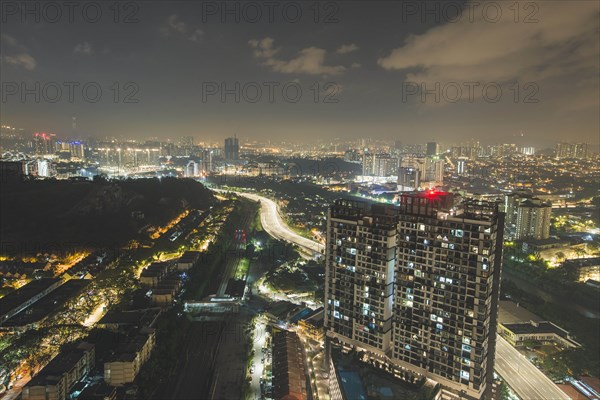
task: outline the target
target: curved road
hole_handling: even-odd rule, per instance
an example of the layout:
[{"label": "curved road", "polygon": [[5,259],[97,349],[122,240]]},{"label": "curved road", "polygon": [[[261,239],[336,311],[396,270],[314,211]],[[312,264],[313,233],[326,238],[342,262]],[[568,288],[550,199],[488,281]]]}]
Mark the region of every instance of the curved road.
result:
[{"label": "curved road", "polygon": [[282,219],[278,211],[276,203],[272,200],[256,194],[239,192],[238,194],[251,200],[260,202],[261,206],[261,223],[266,232],[275,238],[295,244],[304,249],[313,252],[321,253],[324,250],[325,246],[302,236],[291,230]]},{"label": "curved road", "polygon": [[[505,379],[507,383],[522,400],[570,400],[569,396],[564,392],[502,337],[498,335],[497,339],[495,369],[498,374]],[[275,238],[287,241],[309,250],[321,253],[325,246],[301,236],[291,230],[283,221],[279,213],[275,202],[265,197],[256,194],[237,192],[242,196],[261,203],[261,223],[266,232]]]}]

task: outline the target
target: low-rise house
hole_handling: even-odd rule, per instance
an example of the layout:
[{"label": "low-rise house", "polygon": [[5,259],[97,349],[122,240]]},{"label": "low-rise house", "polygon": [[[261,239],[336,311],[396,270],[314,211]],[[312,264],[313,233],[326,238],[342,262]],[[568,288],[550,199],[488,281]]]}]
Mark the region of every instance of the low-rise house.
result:
[{"label": "low-rise house", "polygon": [[23,389],[21,396],[22,400],[67,400],[72,387],[80,380],[88,374],[95,364],[95,349],[94,345],[86,342],[81,342],[76,348],[62,352],[53,359],[35,376],[31,379]]},{"label": "low-rise house", "polygon": [[164,263],[153,263],[141,272],[140,279],[141,284],[147,287],[156,287],[161,280],[167,275],[168,271],[168,264]]},{"label": "low-rise house", "polygon": [[190,269],[195,266],[198,261],[200,257],[200,252],[194,251],[186,251],[180,258],[177,263],[177,271],[186,271]]},{"label": "low-rise house", "polygon": [[133,382],[144,363],[148,360],[155,345],[155,333],[154,329],[148,328],[143,328],[137,335],[129,337],[127,341],[119,346],[110,360],[104,363],[104,378],[105,382],[112,386],[121,386]]},{"label": "low-rise house", "polygon": [[299,328],[302,333],[316,341],[321,341],[324,336],[323,321],[324,323],[324,307],[319,308],[304,318],[298,320],[297,323]]},{"label": "low-rise house", "polygon": [[515,323],[498,324],[498,332],[510,343],[516,347],[523,346],[532,341],[539,342],[543,344],[552,343],[567,348],[577,348],[581,346],[578,342],[574,341],[570,336],[569,332],[548,321],[542,321],[538,322],[532,321]]}]

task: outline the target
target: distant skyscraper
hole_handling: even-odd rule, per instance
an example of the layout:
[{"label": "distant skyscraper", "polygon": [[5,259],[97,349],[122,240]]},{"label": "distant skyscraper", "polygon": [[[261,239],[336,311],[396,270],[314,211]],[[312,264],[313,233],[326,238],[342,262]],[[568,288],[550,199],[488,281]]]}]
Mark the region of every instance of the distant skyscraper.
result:
[{"label": "distant skyscraper", "polygon": [[206,175],[212,172],[213,172],[213,166],[214,168],[213,162],[214,150],[212,149],[204,149],[203,153],[202,166],[202,173]]},{"label": "distant skyscraper", "polygon": [[434,156],[438,154],[439,152],[439,147],[437,143],[435,142],[428,142],[426,147],[426,155],[429,156]]},{"label": "distant skyscraper", "polygon": [[71,157],[72,157],[78,158],[82,160],[84,159],[84,144],[78,141],[74,141],[69,143],[69,150]]},{"label": "distant skyscraper", "polygon": [[37,161],[37,176],[42,177],[50,177],[54,175],[53,166],[52,162],[51,161],[46,159],[42,159]]},{"label": "distant skyscraper", "polygon": [[535,154],[535,148],[533,147],[522,147],[520,150],[522,154],[528,155],[532,155]]},{"label": "distant skyscraper", "polygon": [[506,213],[505,228],[505,237],[510,240],[537,239],[545,239],[549,238],[552,209],[551,203],[543,201],[529,193],[522,191],[518,191],[505,196],[505,209]]},{"label": "distant skyscraper", "polygon": [[458,206],[453,205],[453,196],[448,193],[428,191],[426,192],[400,195],[400,207],[376,204],[369,207],[366,203],[343,200],[337,201],[328,211],[325,290],[325,329],[329,351],[331,344],[363,351],[367,357],[400,374],[406,369],[439,382],[445,392],[471,399],[491,399],[493,381],[504,215],[495,203],[467,200]]},{"label": "distant skyscraper", "polygon": [[423,175],[423,181],[428,182],[433,182],[436,184],[440,185],[443,183],[444,167],[444,161],[437,157],[433,156],[431,157],[427,157],[425,161],[425,169]]},{"label": "distant skyscraper", "polygon": [[184,176],[187,177],[195,177],[199,176],[200,172],[199,169],[199,165],[196,161],[190,160],[187,164],[184,171]]},{"label": "distant skyscraper", "polygon": [[407,167],[415,169],[419,171],[419,183],[421,184],[429,182],[431,186],[437,186],[443,184],[444,166],[444,161],[435,156],[429,156],[425,157],[412,155],[410,156],[404,156],[400,163],[400,167]]},{"label": "distant skyscraper", "polygon": [[523,239],[530,238],[539,240],[549,238],[550,231],[551,213],[552,208],[550,203],[547,203],[535,198],[531,198],[520,202],[517,209],[516,228],[516,239]]},{"label": "distant skyscraper", "polygon": [[420,182],[420,172],[418,169],[411,167],[400,167],[398,174],[398,190],[405,191],[413,191],[419,188]]},{"label": "distant skyscraper", "polygon": [[373,159],[373,164],[372,171],[374,176],[381,177],[387,177],[392,176],[396,174],[398,169],[398,159],[388,154],[376,154]]},{"label": "distant skyscraper", "polygon": [[44,132],[40,133],[34,133],[34,139],[33,137],[34,146],[34,150],[36,155],[45,155],[54,153],[54,141],[55,135]]},{"label": "distant skyscraper", "polygon": [[556,157],[560,159],[561,158],[587,158],[588,154],[588,147],[587,143],[558,143],[556,147]]},{"label": "distant skyscraper", "polygon": [[235,161],[239,160],[239,141],[236,136],[232,138],[226,138],[224,144],[224,157],[226,161]]},{"label": "distant skyscraper", "polygon": [[465,175],[466,173],[466,162],[463,160],[458,160],[456,163],[456,173],[459,175]]},{"label": "distant skyscraper", "polygon": [[368,149],[364,149],[363,155],[362,158],[362,175],[365,176],[372,176],[373,174],[373,164],[374,154],[370,153],[369,153]]}]

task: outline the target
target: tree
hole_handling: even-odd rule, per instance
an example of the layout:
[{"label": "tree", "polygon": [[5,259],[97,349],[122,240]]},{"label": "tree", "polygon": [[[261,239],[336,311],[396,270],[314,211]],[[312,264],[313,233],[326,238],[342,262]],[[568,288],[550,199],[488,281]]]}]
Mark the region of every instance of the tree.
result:
[{"label": "tree", "polygon": [[503,380],[498,389],[498,400],[509,400],[511,399],[509,387]]}]

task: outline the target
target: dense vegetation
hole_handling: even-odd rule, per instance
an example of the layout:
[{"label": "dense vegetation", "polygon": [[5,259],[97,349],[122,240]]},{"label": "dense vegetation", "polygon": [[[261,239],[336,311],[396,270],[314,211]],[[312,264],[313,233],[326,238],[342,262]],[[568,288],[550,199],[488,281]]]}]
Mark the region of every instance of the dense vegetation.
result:
[{"label": "dense vegetation", "polygon": [[85,247],[120,246],[132,239],[144,238],[143,227],[163,225],[187,208],[205,209],[214,203],[212,193],[194,180],[169,178],[160,179],[109,180],[98,178],[91,182],[52,180],[26,181],[4,186],[0,194],[1,235],[3,244],[1,253],[28,252],[45,252],[62,247]]}]

